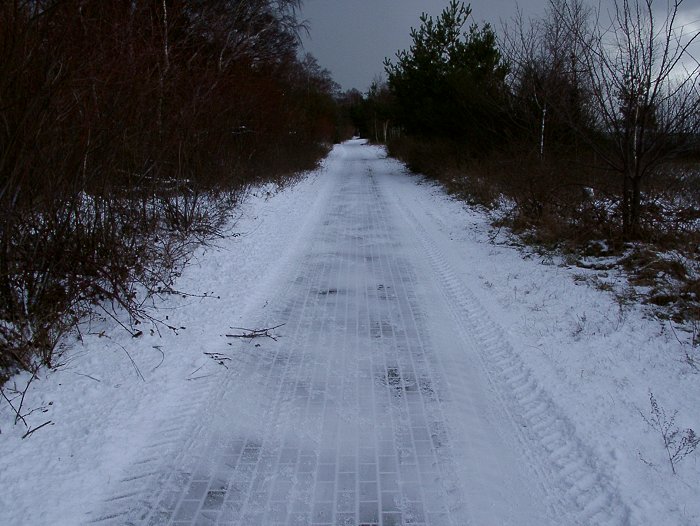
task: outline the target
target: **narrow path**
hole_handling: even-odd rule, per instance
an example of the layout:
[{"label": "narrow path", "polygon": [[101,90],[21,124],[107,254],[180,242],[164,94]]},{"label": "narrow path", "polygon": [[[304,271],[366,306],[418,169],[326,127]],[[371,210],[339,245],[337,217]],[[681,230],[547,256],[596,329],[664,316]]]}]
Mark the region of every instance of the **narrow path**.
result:
[{"label": "narrow path", "polygon": [[350,142],[337,148],[324,176],[330,186],[305,239],[278,269],[274,295],[250,317],[249,328],[281,325],[273,339],[221,340],[220,351],[232,357],[229,375],[174,415],[164,415],[163,432],[124,478],[123,488],[91,520],[96,524],[349,525],[469,525],[624,524],[626,514],[605,481],[596,474],[583,448],[510,351],[504,333],[489,320],[451,270],[451,262],[422,223],[426,210],[415,210],[405,175],[377,149]]}]

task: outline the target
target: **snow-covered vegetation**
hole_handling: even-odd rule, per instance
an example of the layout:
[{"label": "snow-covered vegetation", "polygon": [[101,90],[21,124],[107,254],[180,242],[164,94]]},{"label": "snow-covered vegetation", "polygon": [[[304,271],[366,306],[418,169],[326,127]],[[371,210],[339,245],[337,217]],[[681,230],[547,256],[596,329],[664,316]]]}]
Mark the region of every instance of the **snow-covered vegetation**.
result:
[{"label": "snow-covered vegetation", "polygon": [[29,2],[3,2],[0,8],[0,306],[0,382],[14,371],[54,365],[53,353],[62,338],[88,316],[115,316],[116,310],[129,312],[129,331],[139,333],[137,324],[148,316],[142,307],[151,295],[172,292],[173,280],[195,244],[220,235],[222,226],[249,184],[267,180],[283,181],[297,171],[310,168],[326,153],[336,134],[333,81],[311,56],[299,58],[297,0],[229,2],[122,2],[41,0]]}]

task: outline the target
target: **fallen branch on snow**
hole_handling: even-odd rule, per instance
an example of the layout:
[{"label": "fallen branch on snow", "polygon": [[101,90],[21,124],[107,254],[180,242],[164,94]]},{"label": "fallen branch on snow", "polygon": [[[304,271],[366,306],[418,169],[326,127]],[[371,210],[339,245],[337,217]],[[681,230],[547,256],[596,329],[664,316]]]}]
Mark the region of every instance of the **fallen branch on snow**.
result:
[{"label": "fallen branch on snow", "polygon": [[278,339],[269,332],[285,325],[284,323],[279,325],[272,327],[260,329],[250,329],[238,327],[231,327],[232,329],[239,330],[244,332],[240,334],[226,334],[226,337],[233,338],[241,338],[252,339],[256,338],[265,337],[269,338],[275,341]]},{"label": "fallen branch on snow", "polygon": [[[53,422],[50,420],[38,426],[31,428],[25,418],[40,409],[44,413],[48,411],[45,407],[41,407],[33,409],[23,414],[22,411],[26,395],[33,380],[36,379],[36,375],[32,374],[25,387],[21,392],[15,389],[15,391],[20,399],[19,405],[16,407],[13,403],[13,399],[7,396],[4,390],[0,387],[0,394],[10,406],[15,415],[14,425],[16,425],[21,421],[27,430],[21,438],[24,439],[28,437],[36,431],[48,425],[53,425]],[[49,405],[53,404],[49,401]]]},{"label": "fallen branch on snow", "polygon": [[26,438],[36,431],[48,425],[53,425],[53,422],[49,420],[49,421],[46,422],[38,426],[27,431],[22,437],[22,440]]}]

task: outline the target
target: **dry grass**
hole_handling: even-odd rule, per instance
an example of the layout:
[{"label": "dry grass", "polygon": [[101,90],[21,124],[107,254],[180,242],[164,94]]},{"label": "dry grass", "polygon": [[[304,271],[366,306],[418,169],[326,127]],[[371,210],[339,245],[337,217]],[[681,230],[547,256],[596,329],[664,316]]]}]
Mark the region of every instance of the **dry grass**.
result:
[{"label": "dry grass", "polygon": [[389,144],[390,153],[407,163],[410,168],[442,183],[447,191],[468,202],[495,211],[495,226],[507,228],[538,251],[564,253],[568,261],[591,268],[599,257],[607,269],[618,268],[626,273],[639,298],[650,305],[659,316],[681,321],[700,319],[700,205],[700,170],[697,163],[686,161],[667,165],[650,179],[643,198],[642,239],[630,243],[622,234],[616,177],[595,164],[595,156],[579,153],[574,156],[568,154],[543,160],[531,152],[512,148],[481,158],[471,158],[457,145],[442,141],[427,142],[405,138]]}]

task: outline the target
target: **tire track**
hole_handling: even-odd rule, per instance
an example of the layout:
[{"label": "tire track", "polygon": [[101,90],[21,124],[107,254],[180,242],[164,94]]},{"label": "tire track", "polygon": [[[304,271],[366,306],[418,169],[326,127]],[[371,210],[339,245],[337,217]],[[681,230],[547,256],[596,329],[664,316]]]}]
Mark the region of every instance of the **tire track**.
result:
[{"label": "tire track", "polygon": [[502,408],[509,416],[514,431],[538,474],[545,482],[544,490],[551,496],[553,508],[566,515],[576,510],[572,519],[576,524],[623,525],[630,523],[630,511],[617,494],[613,484],[596,461],[595,456],[577,436],[573,426],[558,408],[556,404],[540,386],[532,373],[524,364],[510,343],[506,334],[489,316],[476,298],[457,276],[448,260],[412,210],[422,204],[413,199],[409,205],[403,199],[399,185],[390,186],[385,179],[383,191],[388,200],[393,200],[395,208],[400,212],[416,234],[417,246],[425,256],[442,291],[462,339],[476,349],[491,384],[502,401]]},{"label": "tire track", "polygon": [[[247,304],[246,320],[264,327],[286,321],[279,344],[239,348],[232,372],[193,386],[194,394],[159,419],[160,433],[122,479],[120,489],[92,522],[107,524],[335,525],[340,524],[463,526],[470,524],[625,524],[627,513],[574,431],[520,360],[501,329],[492,322],[458,277],[437,244],[407,205],[399,185],[391,185],[397,166],[379,157],[377,148],[353,151],[349,159],[335,158],[339,164],[316,199],[315,209],[270,278]],[[445,350],[436,345],[431,331],[438,330],[429,311],[438,312],[458,341]],[[506,466],[496,458],[505,449],[523,449],[523,454],[509,455],[530,465]],[[534,493],[513,484],[531,473],[542,489]],[[548,505],[528,504],[527,497],[547,494]],[[510,428],[491,437],[495,422]],[[272,307],[260,308],[264,300],[271,300]],[[523,509],[507,502],[510,495]],[[495,397],[498,407],[489,407]]]}]

